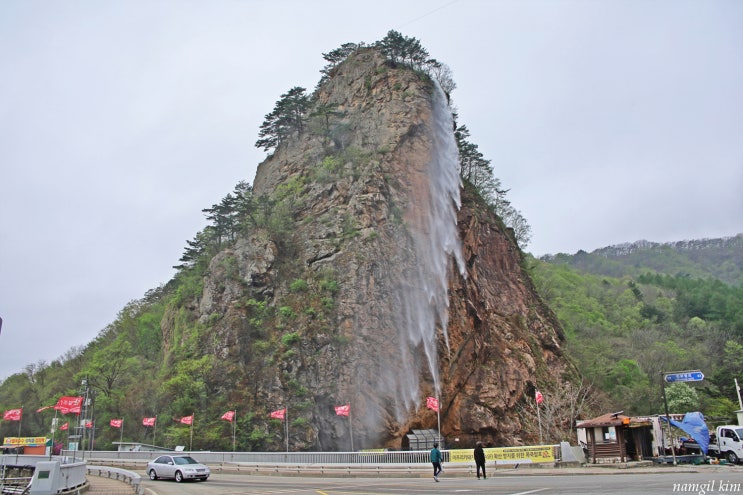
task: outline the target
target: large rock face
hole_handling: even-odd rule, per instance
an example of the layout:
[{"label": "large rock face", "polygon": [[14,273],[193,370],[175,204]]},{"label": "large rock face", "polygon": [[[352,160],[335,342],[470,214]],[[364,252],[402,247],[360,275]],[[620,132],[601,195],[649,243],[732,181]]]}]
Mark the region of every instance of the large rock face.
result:
[{"label": "large rock face", "polygon": [[[437,414],[425,408],[425,397],[440,394],[442,434],[450,441],[467,442],[471,436],[497,445],[516,444],[532,440],[533,432],[523,432],[517,406],[530,399],[538,380],[560,381],[569,368],[561,354],[562,336],[556,319],[538,298],[521,264],[521,252],[501,222],[471,192],[461,191],[452,152],[452,129],[443,98],[428,78],[408,69],[389,66],[378,52],[364,48],[337,67],[315,96],[314,109],[303,132],[279,147],[258,169],[253,185],[255,195],[269,198],[263,224],[213,258],[201,297],[191,306],[201,324],[210,326],[213,338],[204,346],[224,363],[224,370],[238,386],[234,397],[257,416],[289,406],[289,443],[296,449],[344,450],[385,446],[399,448],[411,428],[436,428]],[[335,415],[333,406],[351,403],[351,419]],[[281,448],[283,440],[277,436],[266,448]]]}]

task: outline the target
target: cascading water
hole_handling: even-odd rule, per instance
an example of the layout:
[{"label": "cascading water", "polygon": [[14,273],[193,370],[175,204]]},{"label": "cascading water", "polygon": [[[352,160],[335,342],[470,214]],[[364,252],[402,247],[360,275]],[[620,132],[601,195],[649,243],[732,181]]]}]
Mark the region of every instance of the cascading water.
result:
[{"label": "cascading water", "polygon": [[[458,151],[454,137],[452,116],[442,90],[437,85],[433,100],[433,128],[431,132],[432,147],[431,158],[424,173],[428,187],[416,192],[404,220],[412,240],[414,267],[399,274],[397,301],[395,318],[398,330],[401,355],[401,369],[398,375],[396,412],[399,420],[409,411],[420,406],[420,385],[421,367],[427,365],[433,380],[436,393],[440,390],[437,345],[437,329],[441,329],[448,348],[448,268],[453,256],[460,273],[464,276],[465,268],[457,226],[457,211],[461,205]],[[425,356],[425,362],[419,358],[421,349]]]}]

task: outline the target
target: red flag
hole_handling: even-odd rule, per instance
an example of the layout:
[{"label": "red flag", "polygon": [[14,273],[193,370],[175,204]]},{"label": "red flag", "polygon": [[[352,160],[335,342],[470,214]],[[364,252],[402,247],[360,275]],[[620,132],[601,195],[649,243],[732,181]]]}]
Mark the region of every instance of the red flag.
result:
[{"label": "red flag", "polygon": [[54,407],[54,409],[58,410],[63,414],[73,413],[80,414],[81,412],[83,397],[79,396],[73,397],[68,396],[64,396],[59,399],[57,403]]},{"label": "red flag", "polygon": [[439,401],[437,398],[433,397],[427,397],[426,404],[427,408],[437,412],[439,411]]},{"label": "red flag", "polygon": [[142,424],[145,426],[155,426],[156,421],[156,417],[150,417],[148,418],[143,418]]},{"label": "red flag", "polygon": [[20,421],[22,417],[22,408],[18,408],[20,409],[13,409],[5,411],[3,416],[3,420],[8,421]]},{"label": "red flag", "polygon": [[542,403],[544,399],[543,394],[538,390],[536,390],[535,393],[535,400],[538,405]]},{"label": "red flag", "polygon": [[181,417],[178,421],[183,424],[192,425],[194,416],[193,415],[189,416]]},{"label": "red flag", "polygon": [[221,419],[231,422],[232,422],[235,416],[235,411],[226,411],[221,417]]},{"label": "red flag", "polygon": [[339,406],[335,406],[335,409],[336,415],[341,416],[349,416],[350,414],[350,404],[346,404],[346,405]]},{"label": "red flag", "polygon": [[110,426],[116,428],[121,428],[123,425],[123,419],[111,419],[110,422]]},{"label": "red flag", "polygon": [[66,423],[62,425],[59,429],[60,430],[68,430],[69,424],[67,421]]},{"label": "red flag", "polygon": [[278,419],[283,420],[285,419],[286,409],[286,408],[278,410],[277,410],[270,413],[270,417],[274,419]]},{"label": "red flag", "polygon": [[85,424],[85,428],[91,429],[92,427],[93,429],[93,422],[91,421],[87,421]]}]

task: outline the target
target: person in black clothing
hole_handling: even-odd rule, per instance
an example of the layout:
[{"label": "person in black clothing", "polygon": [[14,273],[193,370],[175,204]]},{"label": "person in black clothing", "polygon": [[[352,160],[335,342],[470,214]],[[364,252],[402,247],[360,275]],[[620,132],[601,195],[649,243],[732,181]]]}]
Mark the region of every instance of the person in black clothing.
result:
[{"label": "person in black clothing", "polygon": [[480,479],[480,472],[482,469],[482,475],[483,479],[486,479],[485,462],[485,455],[482,444],[481,442],[477,442],[476,446],[474,450],[474,459],[476,464],[477,474],[477,479]]}]

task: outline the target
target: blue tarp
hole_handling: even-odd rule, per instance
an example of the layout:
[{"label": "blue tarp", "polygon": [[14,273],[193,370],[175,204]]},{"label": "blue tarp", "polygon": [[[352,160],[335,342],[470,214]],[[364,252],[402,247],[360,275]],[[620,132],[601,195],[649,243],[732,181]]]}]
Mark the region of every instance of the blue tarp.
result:
[{"label": "blue tarp", "polygon": [[[679,422],[669,418],[668,421],[673,425],[687,433],[695,440],[700,447],[703,453],[707,455],[709,444],[709,431],[701,412],[690,412],[685,414],[683,421]],[[661,420],[666,420],[666,416],[660,416]]]}]

